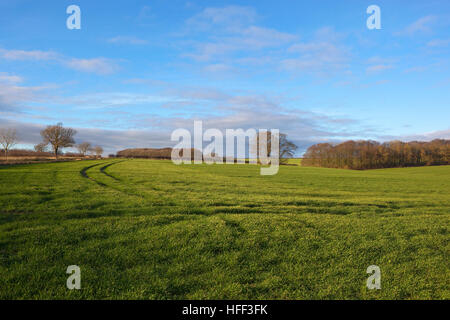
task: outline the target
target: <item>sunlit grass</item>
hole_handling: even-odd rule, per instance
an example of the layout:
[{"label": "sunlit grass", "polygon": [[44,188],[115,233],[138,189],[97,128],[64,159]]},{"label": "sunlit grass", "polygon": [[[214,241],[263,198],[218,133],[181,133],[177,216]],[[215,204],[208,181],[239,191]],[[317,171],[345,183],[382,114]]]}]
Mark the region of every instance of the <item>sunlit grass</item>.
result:
[{"label": "sunlit grass", "polygon": [[[95,298],[170,299],[410,299],[449,298],[449,216],[450,166],[357,171],[291,166],[282,166],[276,176],[261,176],[257,165],[174,165],[168,160],[111,160],[25,165],[0,168],[0,299],[42,298],[49,299]],[[70,291],[66,288],[66,267],[73,264],[81,267],[83,289]],[[366,289],[366,267],[377,264],[382,270],[382,289],[374,291]]]}]

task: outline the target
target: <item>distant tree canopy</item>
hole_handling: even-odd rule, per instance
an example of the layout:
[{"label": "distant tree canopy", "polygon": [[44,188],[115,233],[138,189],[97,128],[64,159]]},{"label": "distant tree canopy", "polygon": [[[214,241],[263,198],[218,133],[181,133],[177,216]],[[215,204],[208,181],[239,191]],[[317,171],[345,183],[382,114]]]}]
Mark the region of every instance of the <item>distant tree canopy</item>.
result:
[{"label": "distant tree canopy", "polygon": [[47,151],[47,144],[43,143],[39,143],[34,146],[34,150],[39,153],[43,153]]},{"label": "distant tree canopy", "polygon": [[438,139],[429,142],[421,142],[417,141],[409,142],[394,141],[382,143],[374,141],[348,141],[335,145],[328,143],[317,144],[309,147],[302,161],[302,166],[314,166],[334,168],[359,169],[367,169],[416,166],[441,165],[450,164],[450,140]]},{"label": "distant tree canopy", "polygon": [[41,135],[43,139],[43,144],[46,145],[50,144],[54,152],[56,159],[60,153],[62,148],[67,147],[72,147],[75,143],[73,137],[76,133],[75,129],[67,128],[63,127],[62,123],[58,123],[57,125],[48,126],[43,130],[41,131]]},{"label": "distant tree canopy", "polygon": [[86,156],[86,155],[89,151],[91,148],[91,143],[87,142],[84,142],[77,145],[76,146],[76,147],[78,151],[82,156]]},{"label": "distant tree canopy", "polygon": [[[155,148],[137,148],[133,149],[127,149],[117,152],[117,157],[128,158],[139,158],[160,159],[166,159],[170,160],[172,153],[172,148],[163,148],[159,149]],[[187,149],[179,149],[179,153],[180,157],[186,157],[186,159],[190,159],[194,160],[196,152],[201,159],[203,154],[199,150],[191,148]]]},{"label": "distant tree canopy", "polygon": [[[295,152],[298,148],[294,143],[287,139],[287,134],[281,133],[279,135],[279,160],[280,164],[285,164],[288,162],[288,158],[292,158],[294,156]],[[264,149],[266,149],[267,154],[263,155],[265,158],[269,158],[272,152],[272,134],[269,130],[266,134],[266,141],[264,141],[264,134],[260,133],[260,134],[256,136],[256,143],[250,147],[254,153],[259,155],[260,145],[264,143]]]},{"label": "distant tree canopy", "polygon": [[293,157],[295,153],[295,152],[298,148],[295,144],[287,139],[287,135],[285,134],[280,134],[279,143],[280,153],[279,157],[280,159],[280,163],[287,163],[287,159]]},{"label": "distant tree canopy", "polygon": [[5,157],[6,162],[8,159],[8,151],[16,144],[18,139],[17,138],[16,130],[14,129],[0,129],[0,144],[3,148],[3,150]]},{"label": "distant tree canopy", "polygon": [[[8,156],[11,157],[50,157],[54,156],[53,150],[52,152],[44,151],[39,151],[27,149],[13,149],[8,152]],[[60,151],[59,155],[61,155],[65,157],[79,157],[79,154],[67,153],[61,153]],[[0,150],[0,157],[4,156],[4,150]]]},{"label": "distant tree canopy", "polygon": [[95,146],[93,149],[93,151],[97,157],[101,157],[102,154],[104,150],[103,149],[101,146]]},{"label": "distant tree canopy", "polygon": [[134,149],[127,149],[117,152],[117,157],[132,158],[142,158],[163,159],[171,159],[171,156],[172,148],[164,148],[160,149],[150,148],[136,148]]}]

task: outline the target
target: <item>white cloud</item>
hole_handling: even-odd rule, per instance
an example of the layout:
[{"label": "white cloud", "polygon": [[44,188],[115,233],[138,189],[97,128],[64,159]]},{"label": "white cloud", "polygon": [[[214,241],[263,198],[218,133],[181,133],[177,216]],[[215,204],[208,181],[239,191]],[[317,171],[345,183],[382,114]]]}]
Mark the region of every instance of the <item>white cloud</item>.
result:
[{"label": "white cloud", "polygon": [[208,8],[193,17],[188,19],[186,23],[189,29],[188,35],[197,32],[206,32],[207,40],[203,42],[193,41],[190,42],[194,48],[194,52],[185,53],[183,56],[188,57],[200,62],[209,62],[212,60],[227,57],[234,54],[248,53],[267,48],[276,48],[292,42],[299,38],[295,35],[269,28],[254,25],[257,15],[254,9],[249,7],[231,6],[221,8]]},{"label": "white cloud", "polygon": [[427,70],[427,68],[423,66],[414,66],[416,67],[411,67],[404,70],[405,73],[419,72],[423,72]]},{"label": "white cloud", "polygon": [[206,8],[200,13],[187,20],[188,27],[206,31],[210,31],[212,27],[217,28],[218,25],[228,31],[235,31],[240,29],[244,26],[254,23],[257,17],[256,11],[252,7],[234,6],[228,6],[221,8]]},{"label": "white cloud", "polygon": [[295,35],[278,31],[273,29],[254,26],[251,26],[247,28],[240,31],[242,38],[238,38],[243,44],[251,47],[252,49],[257,48],[261,48],[277,46],[291,42],[296,40],[298,37]]},{"label": "white cloud", "polygon": [[254,26],[250,26],[240,30],[238,32],[226,35],[215,36],[213,41],[202,43],[198,43],[195,45],[196,49],[196,53],[189,53],[184,55],[192,58],[197,61],[208,61],[228,56],[234,53],[248,53],[267,48],[274,48],[282,46],[296,40],[298,37],[292,34],[280,32],[276,30]]},{"label": "white cloud", "polygon": [[380,64],[378,65],[373,65],[366,68],[366,72],[369,73],[379,73],[386,70],[392,69],[393,67],[392,65],[388,65]]},{"label": "white cloud", "polygon": [[6,83],[13,84],[19,83],[23,81],[23,78],[19,76],[15,75],[12,75],[4,72],[0,72],[0,82]]},{"label": "white cloud", "polygon": [[428,47],[445,47],[449,46],[450,42],[450,39],[436,39],[429,41],[427,44]]},{"label": "white cloud", "polygon": [[345,37],[330,27],[324,27],[317,30],[312,36],[312,40],[299,42],[299,35],[255,25],[258,16],[253,8],[232,6],[223,8],[208,8],[188,20],[187,25],[191,28],[187,35],[197,32],[207,32],[205,41],[192,40],[185,42],[191,49],[182,56],[188,57],[200,63],[208,63],[201,68],[208,71],[225,72],[232,70],[237,70],[251,66],[263,66],[280,71],[286,71],[291,73],[306,72],[315,74],[326,75],[347,68],[350,55],[350,50],[339,42]]},{"label": "white cloud", "polygon": [[113,73],[119,69],[118,65],[116,64],[114,60],[101,57],[87,59],[83,59],[68,57],[66,57],[58,53],[50,51],[44,51],[34,50],[30,51],[18,50],[7,50],[0,47],[0,58],[19,61],[20,60],[53,61],[62,65],[78,71],[85,72],[94,73],[102,75],[107,75]]},{"label": "white cloud", "polygon": [[368,59],[367,58],[367,63],[370,64],[391,64],[397,61],[397,59],[390,58],[386,58],[377,56],[374,56]]},{"label": "white cloud", "polygon": [[14,80],[18,80],[13,78],[13,82],[0,82],[0,111],[17,112],[21,112],[22,108],[25,103],[34,102],[38,101],[39,99],[38,93],[47,88],[43,86],[29,87],[31,86],[20,86],[15,83]]},{"label": "white cloud", "polygon": [[8,50],[0,48],[0,58],[1,58],[9,60],[54,60],[58,58],[60,56],[56,53],[51,51],[46,51],[34,50],[30,51],[20,50]]},{"label": "white cloud", "polygon": [[119,44],[139,45],[143,45],[148,44],[148,41],[146,40],[131,36],[117,36],[106,40],[110,43]]},{"label": "white cloud", "polygon": [[410,135],[402,136],[401,139],[408,141],[418,140],[419,141],[431,141],[435,139],[450,139],[450,129],[446,129],[448,130],[441,130],[429,132]]},{"label": "white cloud", "polygon": [[232,70],[232,69],[229,65],[221,63],[216,63],[218,64],[211,64],[204,67],[204,71],[212,73],[220,72],[224,72]]},{"label": "white cloud", "polygon": [[146,105],[158,103],[166,103],[170,101],[180,101],[180,99],[161,95],[141,94],[122,92],[109,92],[103,93],[88,94],[66,98],[58,98],[56,101],[61,104],[75,105],[80,108],[85,109],[89,109],[123,107],[141,105]]},{"label": "white cloud", "polygon": [[335,72],[339,70],[345,69],[350,58],[350,50],[346,47],[339,44],[338,39],[341,37],[327,28],[321,28],[316,34],[314,39],[310,41],[297,43],[290,46],[287,50],[290,57],[281,60],[281,69],[292,72],[303,72],[303,71],[321,74],[327,74]]},{"label": "white cloud", "polygon": [[412,36],[416,34],[420,34],[427,33],[431,32],[432,30],[431,26],[437,21],[437,17],[432,15],[427,15],[419,19],[407,26],[402,30],[398,32],[395,33],[395,35]]},{"label": "white cloud", "polygon": [[[75,142],[89,141],[94,145],[99,145],[103,147],[105,154],[114,153],[119,150],[127,148],[146,147],[167,147],[173,144],[170,140],[170,133],[150,130],[111,130],[91,128],[82,128],[74,126],[77,132],[75,136]],[[16,128],[19,138],[19,143],[31,146],[38,143],[42,140],[39,132],[46,126],[37,124],[13,120],[0,119],[0,126],[5,127]],[[71,149],[66,149],[63,151],[68,151]]]},{"label": "white cloud", "polygon": [[106,75],[111,74],[118,70],[118,66],[112,60],[104,58],[80,59],[73,58],[65,63],[68,67],[77,71],[85,72],[94,73],[101,75]]},{"label": "white cloud", "polygon": [[[94,106],[115,107],[127,106],[131,104],[145,104],[155,103],[160,106],[169,105],[173,108],[169,114],[135,114],[126,109],[111,109],[107,117],[105,111],[85,110],[89,113],[89,120],[61,115],[59,119],[50,119],[46,121],[54,122],[61,121],[75,127],[79,133],[76,138],[78,142],[86,140],[104,147],[107,154],[121,149],[133,147],[157,147],[174,146],[170,139],[170,134],[174,129],[181,128],[192,129],[194,119],[204,121],[205,128],[217,128],[221,130],[243,128],[256,128],[279,129],[300,146],[300,152],[313,143],[348,139],[377,137],[377,131],[363,126],[359,121],[340,116],[334,116],[291,108],[285,106],[286,99],[281,96],[272,97],[258,94],[228,93],[213,88],[189,87],[177,88],[173,85],[167,84],[165,92],[159,95],[147,95],[128,93],[106,93],[66,98],[58,100],[53,97],[52,101],[84,107]],[[0,119],[0,123],[14,124],[23,138],[22,143],[36,144],[39,140],[39,130],[44,127],[25,122],[26,117],[19,123],[15,120]],[[9,103],[37,101],[35,95],[37,88],[25,89],[10,85],[8,91]],[[84,128],[78,128],[74,123],[82,123]],[[131,130],[116,130],[125,126]],[[190,106],[200,106],[200,109],[194,109]],[[0,93],[4,91],[0,87]]]}]

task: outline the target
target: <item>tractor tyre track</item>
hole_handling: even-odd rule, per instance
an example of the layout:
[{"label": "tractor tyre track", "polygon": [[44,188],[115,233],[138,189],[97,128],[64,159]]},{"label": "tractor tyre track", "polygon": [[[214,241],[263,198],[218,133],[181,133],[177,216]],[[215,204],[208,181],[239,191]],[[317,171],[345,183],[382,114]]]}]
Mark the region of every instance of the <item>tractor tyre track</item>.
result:
[{"label": "tractor tyre track", "polygon": [[[94,179],[87,174],[87,170],[102,165],[101,163],[93,165],[83,168],[80,172],[80,173],[83,177],[88,179],[94,182],[100,186],[114,190],[129,196],[137,197],[142,199],[146,199],[148,198],[143,195],[138,193],[132,192],[127,191],[120,188],[109,185]],[[123,180],[116,177],[106,172],[105,170],[113,165],[117,164],[121,162],[128,161],[126,160],[121,160],[123,161],[118,161],[110,163],[108,163],[102,167],[101,167],[99,171],[103,174],[120,183],[121,186],[126,187],[127,185]]]},{"label": "tractor tyre track", "polygon": [[85,167],[80,171],[80,175],[84,178],[88,179],[94,182],[103,187],[106,187],[107,185],[94,179],[87,174],[87,170],[88,170],[95,167],[101,165],[99,164],[95,164],[90,166]]},{"label": "tractor tyre track", "polygon": [[[81,176],[90,180],[103,187],[111,189],[120,192],[129,196],[133,196],[141,198],[146,198],[142,195],[125,191],[123,189],[112,186],[99,181],[91,177],[87,174],[87,170],[102,165],[100,162],[99,164],[95,164],[84,168],[80,171]],[[107,176],[115,180],[115,181],[122,182],[121,185],[127,186],[125,185],[121,179],[119,179],[107,173],[105,170],[109,167],[113,165],[127,160],[122,160],[124,161],[118,161],[110,163],[108,163],[102,167],[101,167],[99,171],[106,176]]]},{"label": "tractor tyre track", "polygon": [[127,160],[121,160],[123,161],[118,161],[111,163],[108,164],[100,168],[100,172],[109,177],[115,180],[116,181],[120,181],[122,180],[112,175],[105,171],[105,170],[113,165],[126,161]]}]

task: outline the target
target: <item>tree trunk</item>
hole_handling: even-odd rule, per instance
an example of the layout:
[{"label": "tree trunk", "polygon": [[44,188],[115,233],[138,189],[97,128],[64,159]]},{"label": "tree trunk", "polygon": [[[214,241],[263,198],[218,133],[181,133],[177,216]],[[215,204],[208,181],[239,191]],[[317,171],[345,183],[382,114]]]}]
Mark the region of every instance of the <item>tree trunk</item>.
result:
[{"label": "tree trunk", "polygon": [[55,147],[55,159],[58,160],[58,148]]}]

